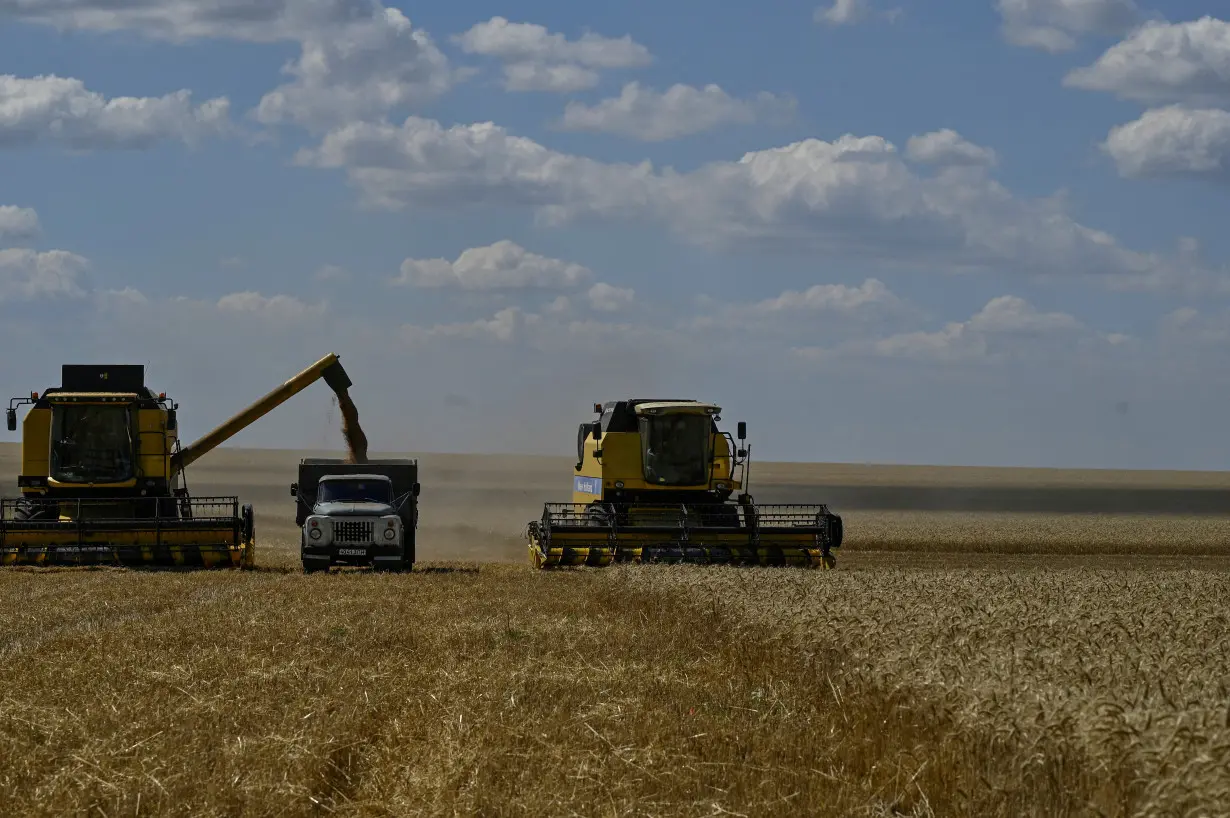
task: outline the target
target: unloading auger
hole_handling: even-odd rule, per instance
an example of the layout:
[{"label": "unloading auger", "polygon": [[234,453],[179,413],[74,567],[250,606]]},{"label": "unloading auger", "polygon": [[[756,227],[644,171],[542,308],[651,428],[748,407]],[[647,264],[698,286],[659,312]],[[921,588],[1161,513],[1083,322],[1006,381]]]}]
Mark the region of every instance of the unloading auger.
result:
[{"label": "unloading auger", "polygon": [[784,566],[828,569],[836,567],[832,551],[840,546],[843,534],[842,519],[825,505],[756,504],[746,490],[750,450],[746,443],[746,423],[738,423],[738,447],[729,433],[718,430],[721,407],[693,400],[631,399],[593,405],[599,419],[579,425],[572,503],[545,503],[541,519],[530,522],[527,529],[531,562],[537,569],[564,566],[604,566],[621,562],[658,562]]}]

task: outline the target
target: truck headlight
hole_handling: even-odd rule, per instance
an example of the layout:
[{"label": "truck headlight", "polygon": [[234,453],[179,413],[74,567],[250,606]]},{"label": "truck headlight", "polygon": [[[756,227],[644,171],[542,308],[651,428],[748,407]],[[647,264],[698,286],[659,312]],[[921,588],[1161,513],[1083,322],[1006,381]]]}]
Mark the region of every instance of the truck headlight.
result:
[{"label": "truck headlight", "polygon": [[322,536],[322,532],[320,528],[312,528],[309,533],[309,537],[314,540],[319,540]]},{"label": "truck headlight", "polygon": [[395,539],[396,535],[396,529],[389,527],[391,528],[386,528],[383,535],[385,540],[391,540]]}]

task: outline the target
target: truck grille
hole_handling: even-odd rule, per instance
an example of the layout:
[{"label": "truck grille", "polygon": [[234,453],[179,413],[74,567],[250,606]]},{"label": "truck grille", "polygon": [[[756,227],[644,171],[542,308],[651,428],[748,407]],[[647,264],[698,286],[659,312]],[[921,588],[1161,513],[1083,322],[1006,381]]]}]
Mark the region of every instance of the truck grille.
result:
[{"label": "truck grille", "polygon": [[373,539],[373,522],[358,520],[334,521],[334,538],[335,542],[364,543],[370,543]]}]

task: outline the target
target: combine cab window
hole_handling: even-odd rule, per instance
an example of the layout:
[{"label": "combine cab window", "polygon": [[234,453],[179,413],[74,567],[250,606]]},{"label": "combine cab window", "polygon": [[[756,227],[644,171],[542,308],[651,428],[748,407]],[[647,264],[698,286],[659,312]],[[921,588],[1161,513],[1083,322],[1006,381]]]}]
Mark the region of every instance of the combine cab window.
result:
[{"label": "combine cab window", "polygon": [[708,416],[693,414],[668,414],[659,416],[641,416],[639,420],[646,482],[652,484],[670,486],[694,486],[708,484],[710,472],[710,455],[712,422]]},{"label": "combine cab window", "polygon": [[321,503],[342,502],[374,502],[388,504],[392,502],[390,484],[383,481],[350,481],[332,480],[323,482],[320,486],[317,501]]},{"label": "combine cab window", "polygon": [[51,458],[51,478],[62,483],[115,483],[127,481],[135,477],[134,447],[127,406],[71,405],[55,406],[53,412]]}]

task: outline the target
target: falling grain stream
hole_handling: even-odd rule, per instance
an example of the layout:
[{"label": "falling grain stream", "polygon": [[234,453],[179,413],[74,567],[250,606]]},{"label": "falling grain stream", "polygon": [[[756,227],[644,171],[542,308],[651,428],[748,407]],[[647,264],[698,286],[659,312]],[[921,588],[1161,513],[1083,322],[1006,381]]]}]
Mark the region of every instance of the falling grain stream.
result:
[{"label": "falling grain stream", "polygon": [[367,463],[368,442],[359,421],[357,409],[353,401],[350,397],[346,388],[334,389],[342,416],[342,431],[346,441],[349,454],[349,462],[356,463]]}]

